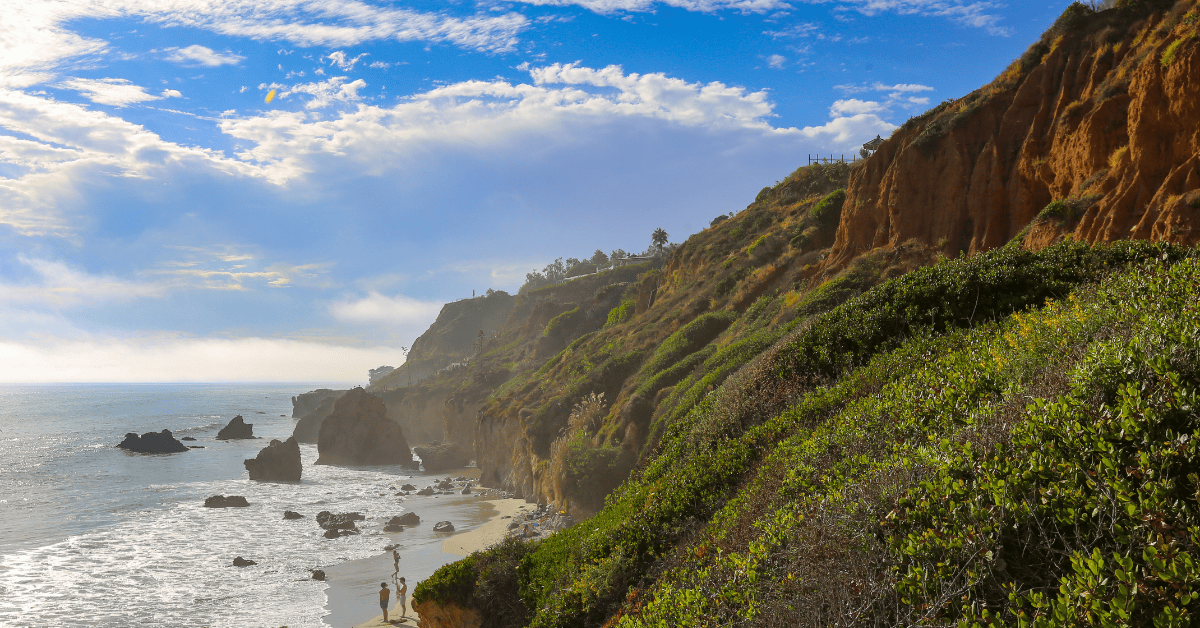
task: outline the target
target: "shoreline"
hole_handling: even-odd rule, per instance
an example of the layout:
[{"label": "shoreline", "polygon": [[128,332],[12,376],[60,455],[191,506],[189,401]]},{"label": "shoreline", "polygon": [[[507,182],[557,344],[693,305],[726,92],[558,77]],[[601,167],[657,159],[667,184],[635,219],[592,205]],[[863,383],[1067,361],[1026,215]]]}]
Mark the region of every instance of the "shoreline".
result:
[{"label": "shoreline", "polygon": [[[507,527],[512,517],[523,510],[536,507],[518,498],[497,498],[493,499],[482,499],[493,511],[484,523],[470,530],[455,534],[440,544],[441,553],[465,557],[473,553],[487,548],[503,539],[507,531]],[[389,609],[390,622],[385,624],[381,613],[371,619],[355,625],[354,628],[374,628],[387,625],[404,626],[419,626],[419,618],[412,606],[412,595],[415,589],[416,582],[409,582],[409,592],[408,596],[409,608],[406,619],[402,621],[395,617],[394,611]]]},{"label": "shoreline", "polygon": [[[442,539],[431,539],[412,546],[404,542],[416,540],[404,532],[386,534],[401,545],[401,575],[407,575],[409,609],[405,622],[400,622],[389,608],[390,623],[385,624],[376,604],[379,581],[386,581],[392,590],[392,603],[395,603],[395,583],[393,579],[393,562],[389,552],[362,559],[348,561],[325,568],[330,586],[326,589],[327,603],[324,624],[336,628],[417,625],[416,613],[411,608],[412,596],[417,584],[439,568],[503,540],[512,516],[536,506],[515,498],[489,497],[482,494],[473,497],[451,498],[450,502],[468,510],[442,518],[449,519],[461,530],[447,535]],[[464,469],[454,474],[471,476],[474,469]],[[421,525],[432,524],[434,520],[425,519]],[[416,502],[410,508],[421,509]],[[483,486],[476,491],[488,491]]]}]

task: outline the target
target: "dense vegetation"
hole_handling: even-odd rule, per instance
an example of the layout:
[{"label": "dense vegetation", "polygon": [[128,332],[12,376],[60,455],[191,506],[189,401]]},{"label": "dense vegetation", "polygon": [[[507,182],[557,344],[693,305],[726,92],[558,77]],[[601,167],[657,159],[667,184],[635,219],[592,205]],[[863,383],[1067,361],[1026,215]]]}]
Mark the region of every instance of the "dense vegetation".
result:
[{"label": "dense vegetation", "polygon": [[[615,492],[595,518],[533,546],[492,550],[459,563],[452,570],[463,586],[444,586],[445,572],[421,585],[416,596],[486,609],[495,594],[522,601],[521,609],[489,616],[490,625],[577,626],[589,625],[876,624],[958,621],[1051,621],[1056,615],[1130,612],[1133,594],[1144,617],[1185,613],[1191,590],[1171,586],[1187,578],[1197,537],[1196,480],[1187,476],[1193,448],[1195,377],[1197,264],[1173,262],[1192,252],[1144,243],[1096,247],[1065,243],[1037,254],[1010,248],[909,273],[803,324],[672,424],[647,464]],[[1145,591],[1120,587],[1135,571]]]}]

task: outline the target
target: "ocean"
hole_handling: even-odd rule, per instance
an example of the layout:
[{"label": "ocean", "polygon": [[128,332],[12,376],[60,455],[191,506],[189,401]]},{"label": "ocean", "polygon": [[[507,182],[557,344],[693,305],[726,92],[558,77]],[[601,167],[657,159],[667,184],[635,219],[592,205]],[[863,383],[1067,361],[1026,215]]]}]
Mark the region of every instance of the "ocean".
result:
[{"label": "ocean", "polygon": [[[367,603],[377,588],[337,595],[338,581],[312,581],[311,569],[330,569],[355,560],[387,570],[379,576],[357,574],[360,581],[390,579],[392,561],[383,559],[384,546],[398,542],[409,589],[439,566],[460,557],[439,552],[444,535],[432,533],[433,522],[450,519],[463,532],[484,521],[490,508],[475,496],[397,497],[398,486],[410,481],[422,488],[434,478],[388,466],[352,468],[314,465],[316,446],[302,444],[303,478],[298,484],[249,482],[243,463],[275,438],[284,440],[292,433],[291,396],[320,387],[347,387],[343,384],[292,384],[2,385],[0,395],[0,627],[86,626],[311,627],[352,625],[378,615],[378,607]],[[159,431],[165,428],[201,447],[185,453],[152,455],[130,453],[115,447],[127,432]],[[362,534],[327,540],[313,518],[320,510],[363,513]],[[238,413],[254,426],[254,440],[217,441],[216,432]],[[398,533],[382,533],[383,521],[409,510],[418,513],[423,524]],[[204,498],[217,494],[246,496],[249,508],[203,508]],[[235,555],[258,562],[249,568],[232,567]],[[283,520],[284,509],[298,511],[305,519]]]}]

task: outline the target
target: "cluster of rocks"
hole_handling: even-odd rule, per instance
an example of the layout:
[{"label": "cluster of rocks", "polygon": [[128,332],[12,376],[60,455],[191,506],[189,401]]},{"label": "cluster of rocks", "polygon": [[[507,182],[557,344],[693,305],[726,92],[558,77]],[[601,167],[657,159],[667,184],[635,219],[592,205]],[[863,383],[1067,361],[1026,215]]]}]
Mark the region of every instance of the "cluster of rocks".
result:
[{"label": "cluster of rocks", "polygon": [[287,441],[272,440],[268,446],[260,451],[255,459],[244,459],[244,465],[249,474],[249,479],[260,481],[301,481],[302,469],[300,450],[298,443],[294,437],[289,437]]},{"label": "cluster of rocks", "polygon": [[402,531],[406,528],[420,524],[420,518],[415,513],[407,512],[402,515],[394,516],[387,522],[383,528],[384,532],[397,532]]},{"label": "cluster of rocks", "polygon": [[249,424],[245,423],[241,415],[237,415],[224,427],[218,433],[216,438],[220,440],[245,439],[253,439],[253,424]]},{"label": "cluster of rocks", "polygon": [[356,512],[335,514],[328,511],[322,511],[316,515],[316,521],[320,527],[326,530],[324,534],[325,538],[334,539],[348,535],[361,533],[354,522],[365,520],[365,516]]},{"label": "cluster of rocks", "polygon": [[451,478],[447,477],[419,490],[413,484],[404,484],[396,495],[414,495],[423,496],[460,494],[465,495],[472,494],[474,481],[464,477]]},{"label": "cluster of rocks", "polygon": [[249,505],[245,497],[232,495],[227,497],[223,495],[214,495],[205,499],[204,506],[211,508],[240,507],[248,507]]},{"label": "cluster of rocks", "polygon": [[517,514],[509,525],[507,536],[533,540],[547,537],[556,532],[574,525],[574,521],[571,516],[559,511],[555,503],[539,505],[534,511]]},{"label": "cluster of rocks", "polygon": [[169,430],[164,429],[160,432],[149,432],[140,436],[135,433],[127,433],[124,440],[116,447],[139,453],[171,453],[186,452],[189,448],[178,440],[174,438]]}]

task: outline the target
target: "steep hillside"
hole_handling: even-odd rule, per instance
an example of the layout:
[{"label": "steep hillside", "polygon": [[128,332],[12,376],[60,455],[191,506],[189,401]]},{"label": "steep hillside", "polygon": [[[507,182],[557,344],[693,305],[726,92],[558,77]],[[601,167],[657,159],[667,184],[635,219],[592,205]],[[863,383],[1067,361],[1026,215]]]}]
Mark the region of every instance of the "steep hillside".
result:
[{"label": "steep hillside", "polygon": [[1133,238],[1193,244],[1200,240],[1196,220],[1200,207],[1200,20],[1192,2],[1122,2],[1123,8],[1094,13],[1082,4],[1073,4],[1047,33],[992,83],[961,98],[948,101],[901,127],[851,178],[844,214],[825,268],[841,268],[866,251],[915,239],[936,244],[945,254],[973,253],[1001,246],[1019,235],[1027,246],[1041,247],[1068,235],[1079,241],[1109,242]]},{"label": "steep hillside", "polygon": [[[909,122],[862,165],[802,168],[738,213],[689,238],[665,263],[624,286],[601,326],[594,323],[551,359],[532,358],[480,401],[474,442],[484,481],[563,508],[588,521],[533,544],[513,540],[444,568],[416,589],[417,604],[471,608],[486,626],[867,625],[1196,625],[1189,604],[1200,592],[1200,508],[1197,478],[1200,382],[1200,267],[1191,248],[1197,198],[1196,2],[1121,1],[1109,12],[1074,4],[1036,46],[991,85]],[[541,334],[596,315],[564,310]]]}]

